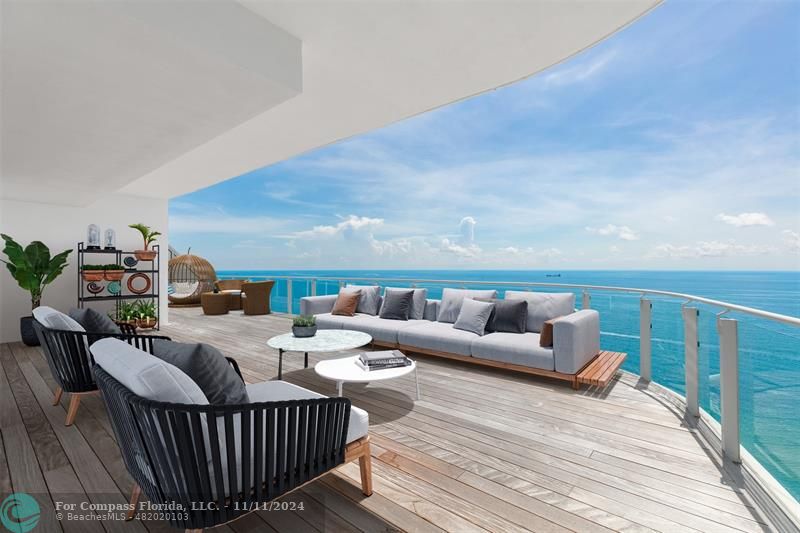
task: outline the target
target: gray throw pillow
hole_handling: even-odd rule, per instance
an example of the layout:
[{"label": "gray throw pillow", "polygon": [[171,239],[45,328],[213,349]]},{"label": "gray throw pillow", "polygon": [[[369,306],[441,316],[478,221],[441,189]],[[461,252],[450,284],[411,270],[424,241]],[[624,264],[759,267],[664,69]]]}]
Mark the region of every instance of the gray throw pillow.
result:
[{"label": "gray throw pillow", "polygon": [[479,301],[474,299],[466,298],[462,303],[458,317],[453,326],[454,328],[472,332],[478,335],[484,335],[486,326],[494,308],[494,304],[490,302]]},{"label": "gray throw pillow", "polygon": [[486,332],[498,332],[517,333],[521,334],[526,332],[528,303],[526,300],[513,300],[493,299],[489,300],[479,299],[481,301],[489,302],[495,304],[489,321],[486,326]]},{"label": "gray throw pillow", "polygon": [[427,299],[427,289],[423,288],[413,288],[415,289],[388,287],[384,291],[395,290],[413,290],[413,297],[412,308],[409,314],[409,319],[422,320],[424,317]]},{"label": "gray throw pillow", "polygon": [[71,308],[68,315],[81,325],[88,333],[117,334],[122,334],[121,329],[106,315],[99,312],[92,308],[85,308],[81,309],[75,308]]},{"label": "gray throw pillow", "polygon": [[545,321],[574,313],[575,297],[574,293],[544,293],[528,291],[509,291],[505,293],[505,300],[526,300],[528,303],[527,331],[540,333]]},{"label": "gray throw pillow", "polygon": [[363,313],[371,315],[378,315],[380,306],[380,286],[371,286],[349,285],[342,290],[348,291],[361,290],[361,295],[357,309],[357,313]]},{"label": "gray throw pillow", "polygon": [[245,385],[238,375],[219,350],[207,344],[182,343],[156,338],[153,342],[153,355],[168,363],[174,365],[190,377],[204,393],[210,404],[217,405],[246,404],[249,400]]},{"label": "gray throw pillow", "polygon": [[386,288],[379,316],[384,319],[403,320],[408,320],[412,309],[413,301],[414,291],[410,289],[390,289]]},{"label": "gray throw pillow", "polygon": [[473,290],[444,288],[443,292],[436,321],[450,323],[455,322],[458,317],[460,310],[462,301],[466,298],[476,298],[491,299],[496,298],[497,294],[496,290]]}]

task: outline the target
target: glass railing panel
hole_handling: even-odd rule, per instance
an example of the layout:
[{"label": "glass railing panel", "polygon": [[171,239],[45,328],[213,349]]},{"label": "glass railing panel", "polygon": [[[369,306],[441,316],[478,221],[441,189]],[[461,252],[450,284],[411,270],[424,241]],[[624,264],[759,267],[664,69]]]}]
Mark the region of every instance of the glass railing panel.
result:
[{"label": "glass railing panel", "polygon": [[698,352],[698,388],[699,406],[719,422],[721,419],[720,390],[719,343],[719,337],[716,324],[717,316],[719,309],[698,304],[698,339],[699,343]]},{"label": "glass railing panel", "polygon": [[797,410],[800,405],[800,328],[748,316],[729,315],[738,320],[740,403],[740,432],[742,445],[796,498],[800,498],[800,426],[797,422]]},{"label": "glass railing panel", "polygon": [[270,306],[272,311],[282,313],[287,312],[287,280],[283,279],[275,279],[275,284],[271,292],[270,299]]},{"label": "glass railing panel", "polygon": [[[602,349],[610,351],[623,352],[628,354],[623,366],[624,370],[639,374],[639,314],[640,296],[636,294],[616,293],[601,291],[591,292],[591,308],[597,310],[600,314],[600,323],[601,335],[600,344]],[[580,307],[581,294],[576,294],[576,304]]]},{"label": "glass railing panel", "polygon": [[[674,299],[651,297],[652,304],[651,321],[652,325],[651,336],[652,371],[652,380],[673,390],[681,395],[685,395],[685,366],[684,343],[684,328],[681,302]],[[633,319],[638,321],[638,311]]]}]

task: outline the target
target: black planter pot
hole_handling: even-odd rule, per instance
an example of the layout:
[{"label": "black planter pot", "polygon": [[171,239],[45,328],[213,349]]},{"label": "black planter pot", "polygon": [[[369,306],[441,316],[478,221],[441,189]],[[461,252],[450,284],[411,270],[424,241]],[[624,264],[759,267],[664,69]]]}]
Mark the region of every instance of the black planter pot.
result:
[{"label": "black planter pot", "polygon": [[33,326],[34,319],[32,316],[20,317],[20,327],[21,339],[24,344],[28,346],[39,346],[40,344]]},{"label": "black planter pot", "polygon": [[293,334],[295,337],[302,338],[312,337],[316,334],[317,330],[317,325],[313,326],[293,326],[292,329]]}]

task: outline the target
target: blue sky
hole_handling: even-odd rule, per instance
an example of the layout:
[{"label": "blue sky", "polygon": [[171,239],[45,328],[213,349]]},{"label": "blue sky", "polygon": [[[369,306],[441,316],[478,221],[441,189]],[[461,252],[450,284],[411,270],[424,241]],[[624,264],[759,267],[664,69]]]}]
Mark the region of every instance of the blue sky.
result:
[{"label": "blue sky", "polygon": [[453,104],[172,200],[170,204],[170,241],[179,251],[190,247],[222,269],[452,268],[581,269],[799,269],[800,260],[800,2],[688,2],[672,0],[634,24],[573,59],[514,85]]}]

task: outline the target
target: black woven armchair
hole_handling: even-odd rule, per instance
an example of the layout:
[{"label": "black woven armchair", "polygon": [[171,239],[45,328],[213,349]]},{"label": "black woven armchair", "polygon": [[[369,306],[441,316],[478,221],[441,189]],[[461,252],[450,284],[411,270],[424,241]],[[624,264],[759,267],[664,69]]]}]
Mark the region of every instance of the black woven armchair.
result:
[{"label": "black woven armchair", "polygon": [[[351,406],[347,398],[325,398],[268,402],[239,405],[198,405],[165,403],[148,400],[135,394],[96,364],[95,374],[127,468],[136,483],[131,499],[129,519],[134,517],[140,493],[144,492],[153,503],[176,511],[167,513],[171,525],[191,532],[229,522],[290,491],[344,463],[358,458],[361,464],[363,492],[371,495],[371,479],[368,435],[345,445]],[[233,360],[229,359],[235,370],[241,375]]]},{"label": "black woven armchair", "polygon": [[125,341],[138,348],[152,353],[153,339],[170,339],[165,336],[141,335],[127,333],[119,334],[98,333],[51,329],[34,319],[33,325],[54,379],[58,384],[52,404],[57,406],[64,391],[71,394],[65,425],[70,426],[74,421],[83,395],[97,392],[98,388],[92,372],[93,360],[88,347],[98,339],[112,337]]}]

